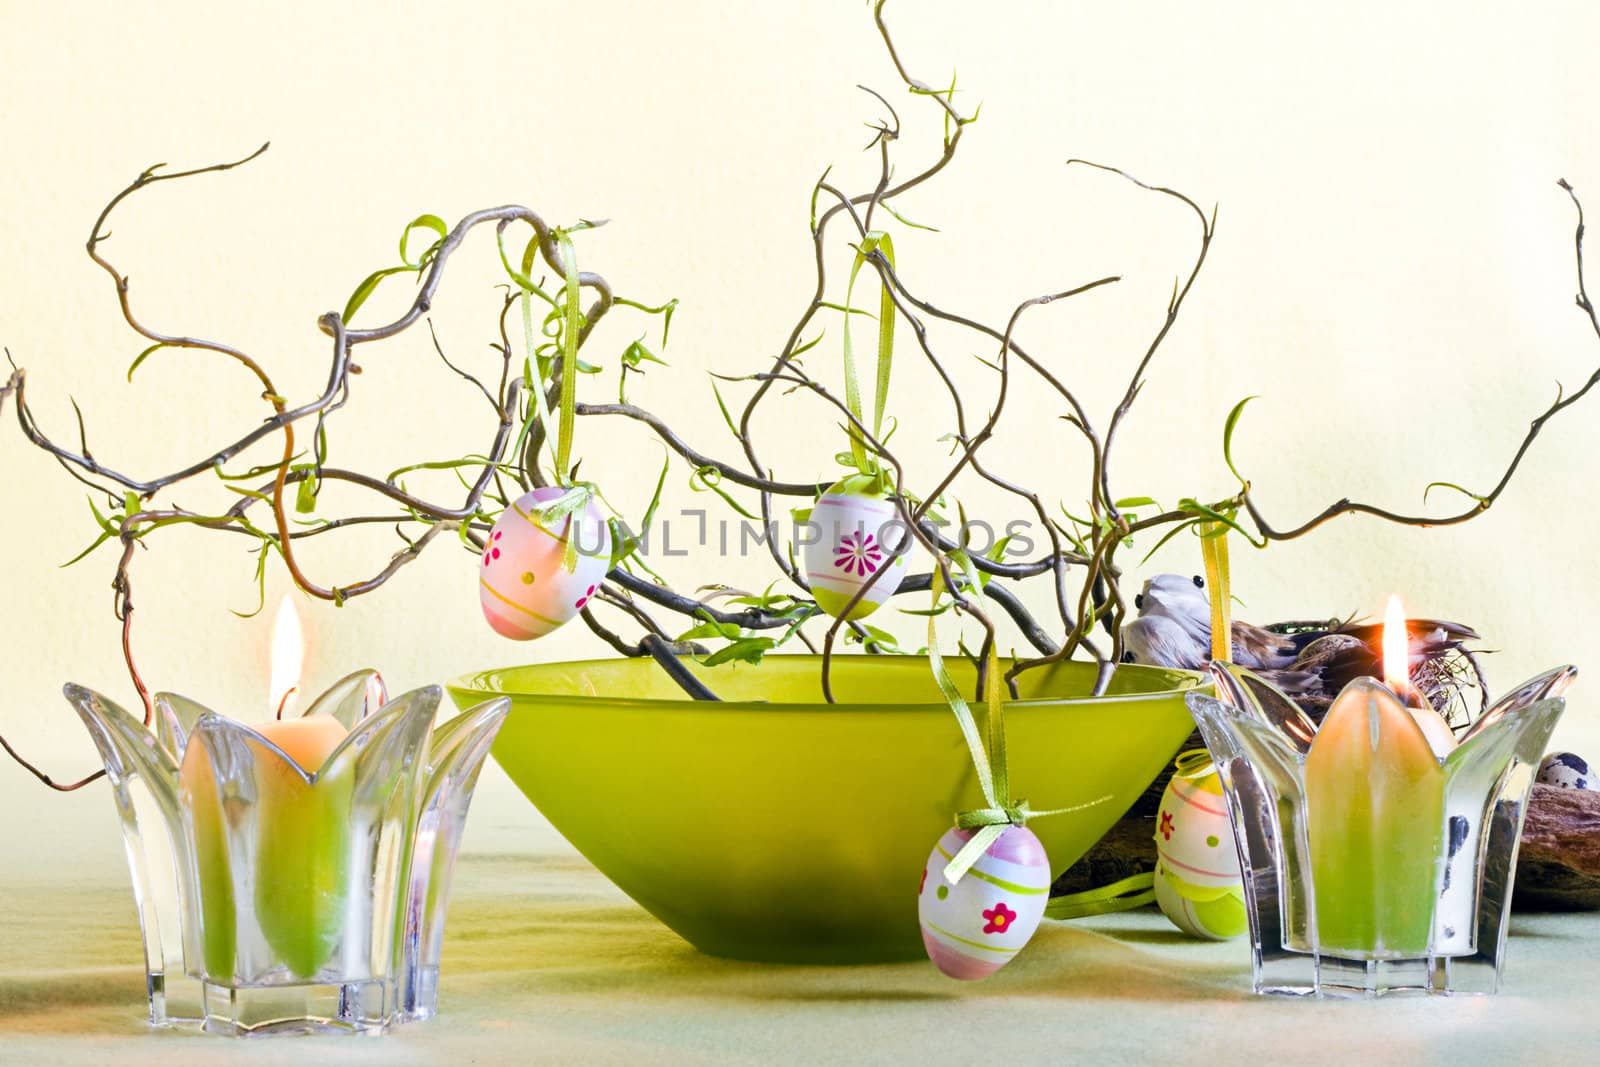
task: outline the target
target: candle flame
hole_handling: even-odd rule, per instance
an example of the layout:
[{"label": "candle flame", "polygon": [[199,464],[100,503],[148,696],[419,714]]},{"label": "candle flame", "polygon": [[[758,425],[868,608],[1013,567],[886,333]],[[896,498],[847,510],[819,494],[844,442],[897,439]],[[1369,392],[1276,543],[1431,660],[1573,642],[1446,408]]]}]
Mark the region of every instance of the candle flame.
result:
[{"label": "candle flame", "polygon": [[1402,695],[1410,688],[1409,671],[1409,639],[1405,614],[1400,597],[1391,594],[1386,610],[1382,641],[1384,678],[1389,687]]},{"label": "candle flame", "polygon": [[281,600],[276,613],[272,643],[269,696],[269,711],[277,712],[291,691],[298,687],[303,666],[304,642],[301,624],[295,607],[289,595],[285,595]]}]

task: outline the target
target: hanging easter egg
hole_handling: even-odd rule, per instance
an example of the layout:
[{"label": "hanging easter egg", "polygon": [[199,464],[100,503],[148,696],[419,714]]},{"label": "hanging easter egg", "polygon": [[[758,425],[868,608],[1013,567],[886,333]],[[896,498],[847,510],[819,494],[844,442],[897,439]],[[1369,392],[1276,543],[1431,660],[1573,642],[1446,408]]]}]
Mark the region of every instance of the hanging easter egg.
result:
[{"label": "hanging easter egg", "polygon": [[1186,754],[1179,759],[1179,772],[1170,780],[1162,797],[1155,838],[1158,856],[1155,889],[1158,906],[1175,926],[1195,937],[1216,940],[1227,940],[1242,934],[1248,926],[1239,862],[1220,780],[1215,771],[1203,773],[1210,760],[1205,760],[1196,774],[1196,762]]},{"label": "hanging easter egg", "polygon": [[1025,827],[1008,826],[956,885],[943,878],[944,868],[974,832],[960,829],[947,830],[933,850],[921,875],[918,910],[924,946],[932,962],[947,976],[964,980],[984,979],[1010,961],[1028,943],[1043,916],[1052,880],[1048,860],[1040,840]]},{"label": "hanging easter egg", "polygon": [[911,538],[894,504],[874,477],[854,474],[832,485],[819,499],[811,511],[804,560],[807,581],[819,607],[831,616],[839,617],[853,596],[881,572],[848,615],[855,620],[871,614],[898,589],[907,569],[906,554]]},{"label": "hanging easter egg", "polygon": [[1586,761],[1575,753],[1562,752],[1549,755],[1541,763],[1537,777],[1539,783],[1563,788],[1592,790],[1597,788],[1595,777]]},{"label": "hanging easter egg", "polygon": [[[535,510],[569,491],[558,487],[539,487],[512,502],[495,523],[485,547],[480,568],[480,603],[486,619],[495,632],[518,641],[543,637],[577,615],[595,593],[609,567],[611,544],[609,528],[593,498],[573,513],[547,522]],[[565,564],[567,538],[576,537],[576,566],[569,571]]]}]

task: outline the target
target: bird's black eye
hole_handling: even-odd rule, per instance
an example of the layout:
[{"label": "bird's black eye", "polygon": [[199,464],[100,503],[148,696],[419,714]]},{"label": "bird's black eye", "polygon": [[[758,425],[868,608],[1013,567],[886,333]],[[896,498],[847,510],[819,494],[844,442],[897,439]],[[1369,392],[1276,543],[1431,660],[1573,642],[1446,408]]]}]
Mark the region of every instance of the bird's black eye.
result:
[{"label": "bird's black eye", "polygon": [[1121,658],[1121,662],[1126,663],[1135,663],[1134,653],[1130,650],[1125,652]]},{"label": "bird's black eye", "polygon": [[1143,604],[1143,594],[1142,593],[1135,595],[1135,604],[1136,610],[1142,610]]},{"label": "bird's black eye", "polygon": [[1195,575],[1193,578],[1194,585],[1198,588],[1204,588],[1205,584],[1203,576]]}]

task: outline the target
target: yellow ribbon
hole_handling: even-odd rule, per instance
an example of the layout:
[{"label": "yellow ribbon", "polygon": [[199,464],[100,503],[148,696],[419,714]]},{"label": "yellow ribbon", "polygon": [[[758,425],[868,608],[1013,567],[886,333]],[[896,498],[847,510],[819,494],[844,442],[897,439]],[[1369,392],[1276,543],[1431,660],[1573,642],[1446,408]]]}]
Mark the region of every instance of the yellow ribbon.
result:
[{"label": "yellow ribbon", "polygon": [[1225,523],[1209,522],[1201,525],[1201,544],[1207,583],[1210,590],[1212,659],[1223,662],[1232,662],[1231,628],[1231,600],[1228,547],[1227,539],[1229,530]]}]

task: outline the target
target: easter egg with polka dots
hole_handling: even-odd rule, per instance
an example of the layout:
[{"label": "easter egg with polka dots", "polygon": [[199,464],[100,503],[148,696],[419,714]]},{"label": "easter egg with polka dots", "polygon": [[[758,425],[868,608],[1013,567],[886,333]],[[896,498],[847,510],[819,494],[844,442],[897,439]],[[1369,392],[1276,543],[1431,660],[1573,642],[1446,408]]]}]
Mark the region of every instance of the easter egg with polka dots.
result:
[{"label": "easter egg with polka dots", "polygon": [[836,483],[820,496],[810,514],[805,533],[804,563],[807,582],[819,607],[831,616],[839,617],[857,592],[872,582],[848,614],[849,619],[859,619],[871,614],[898,589],[907,569],[906,554],[911,537],[893,501],[878,486],[877,479],[855,474]]},{"label": "easter egg with polka dots", "polygon": [[946,832],[934,848],[921,875],[918,909],[923,941],[930,960],[947,976],[965,981],[985,978],[1008,963],[1030,940],[1043,916],[1052,880],[1048,859],[1038,838],[1026,827],[1008,826],[957,884],[950,883],[943,875],[945,867],[974,832],[955,828]]},{"label": "easter egg with polka dots", "polygon": [[1238,855],[1219,777],[1213,772],[1199,776],[1174,775],[1162,796],[1155,837],[1158,857],[1155,885],[1158,906],[1176,927],[1196,937],[1225,941],[1244,932],[1247,921]]},{"label": "easter egg with polka dots", "polygon": [[[530,640],[545,635],[577,615],[595,593],[609,568],[611,545],[610,530],[593,498],[579,509],[548,524],[537,514],[537,507],[559,498],[567,490],[557,487],[539,487],[517,499],[500,515],[488,537],[480,566],[480,603],[487,622],[498,634],[517,640]],[[567,538],[575,538],[577,551],[576,566],[569,571],[565,564]]]},{"label": "easter egg with polka dots", "polygon": [[1600,785],[1590,767],[1582,757],[1570,752],[1558,752],[1548,756],[1541,762],[1537,777],[1539,783],[1568,789],[1596,789]]}]

